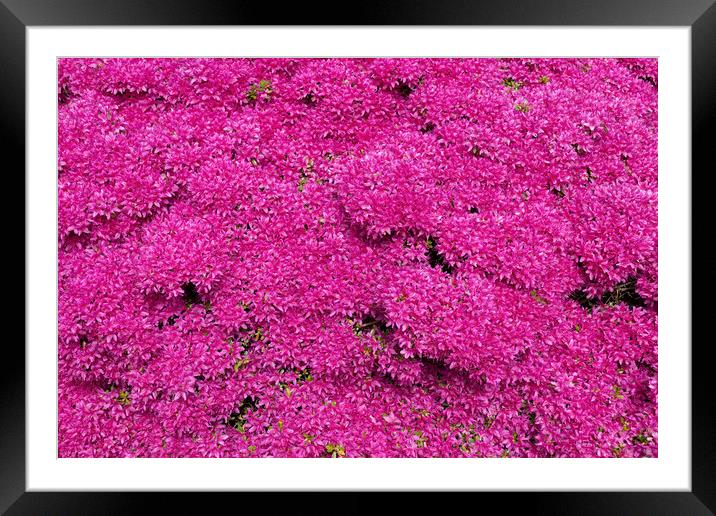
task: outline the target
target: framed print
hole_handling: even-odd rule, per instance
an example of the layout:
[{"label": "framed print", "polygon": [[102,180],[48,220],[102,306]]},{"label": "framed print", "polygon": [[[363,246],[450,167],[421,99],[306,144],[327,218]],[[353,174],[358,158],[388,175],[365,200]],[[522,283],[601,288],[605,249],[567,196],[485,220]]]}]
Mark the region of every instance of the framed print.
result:
[{"label": "framed print", "polygon": [[10,513],[138,513],[152,497],[179,508],[189,492],[229,492],[206,503],[262,492],[290,510],[315,512],[335,503],[356,514],[372,510],[371,491],[411,491],[418,511],[424,491],[457,492],[482,499],[506,497],[530,511],[599,514],[711,514],[714,509],[712,428],[705,339],[693,337],[693,315],[709,305],[692,298],[693,255],[707,204],[692,202],[692,170],[705,168],[713,117],[713,35],[716,11],[711,2],[579,5],[566,2],[431,5],[423,2],[360,8],[342,25],[317,6],[311,14],[218,2],[198,10],[186,1],[163,5],[138,2],[18,2],[2,1],[4,142],[25,172],[25,353],[16,352],[4,377],[2,508]]}]

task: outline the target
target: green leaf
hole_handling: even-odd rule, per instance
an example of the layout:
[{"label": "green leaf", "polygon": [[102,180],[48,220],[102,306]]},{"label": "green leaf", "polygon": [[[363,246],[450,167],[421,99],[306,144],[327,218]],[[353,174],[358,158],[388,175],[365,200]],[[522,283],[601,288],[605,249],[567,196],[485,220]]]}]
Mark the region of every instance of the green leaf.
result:
[{"label": "green leaf", "polygon": [[128,406],[131,402],[129,395],[127,391],[120,391],[118,395],[117,401],[122,405],[124,406]]},{"label": "green leaf", "polygon": [[508,78],[503,79],[502,83],[504,86],[509,88],[515,91],[519,90],[523,85],[524,84],[520,81],[516,81],[514,78],[510,77],[506,77]]}]

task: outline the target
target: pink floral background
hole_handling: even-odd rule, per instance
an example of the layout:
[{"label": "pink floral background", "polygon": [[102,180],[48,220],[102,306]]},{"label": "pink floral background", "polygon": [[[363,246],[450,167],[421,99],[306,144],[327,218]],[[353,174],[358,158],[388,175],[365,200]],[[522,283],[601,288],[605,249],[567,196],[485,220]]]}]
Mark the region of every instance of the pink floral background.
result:
[{"label": "pink floral background", "polygon": [[657,63],[655,59],[62,59],[58,61],[59,457],[653,457],[657,455]]}]

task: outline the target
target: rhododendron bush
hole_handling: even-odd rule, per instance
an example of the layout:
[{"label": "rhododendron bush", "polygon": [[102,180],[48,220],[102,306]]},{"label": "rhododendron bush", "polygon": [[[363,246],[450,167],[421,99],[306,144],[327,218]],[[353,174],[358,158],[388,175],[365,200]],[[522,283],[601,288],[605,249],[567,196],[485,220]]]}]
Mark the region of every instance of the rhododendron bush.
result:
[{"label": "rhododendron bush", "polygon": [[62,59],[58,63],[59,453],[60,457],[650,457],[657,456],[657,64],[655,59]]}]

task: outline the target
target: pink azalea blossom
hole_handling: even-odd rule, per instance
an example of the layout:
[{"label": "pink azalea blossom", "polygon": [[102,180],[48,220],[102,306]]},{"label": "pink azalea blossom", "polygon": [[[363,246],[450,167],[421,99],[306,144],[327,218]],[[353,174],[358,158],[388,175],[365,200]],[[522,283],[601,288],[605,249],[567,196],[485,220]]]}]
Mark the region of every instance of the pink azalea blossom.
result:
[{"label": "pink azalea blossom", "polygon": [[59,457],[656,457],[658,446],[657,411],[657,61],[648,59],[61,59],[58,64]]}]

